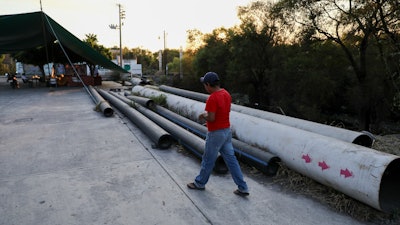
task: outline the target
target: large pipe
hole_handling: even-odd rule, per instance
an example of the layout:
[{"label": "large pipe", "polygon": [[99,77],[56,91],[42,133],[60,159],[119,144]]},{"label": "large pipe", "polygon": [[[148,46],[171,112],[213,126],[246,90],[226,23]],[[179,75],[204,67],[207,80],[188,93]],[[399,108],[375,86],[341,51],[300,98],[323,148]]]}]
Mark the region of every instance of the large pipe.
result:
[{"label": "large pipe", "polygon": [[[370,133],[365,131],[359,132],[341,128],[318,123],[310,121],[287,116],[256,109],[235,104],[232,104],[232,110],[275,122],[294,127],[308,131],[331,137],[348,142],[361,145],[367,147],[371,147],[374,141],[374,136]],[[198,101],[205,102],[209,95],[177,88],[164,85],[159,86],[160,90],[196,100]]]},{"label": "large pipe", "polygon": [[[129,99],[124,96],[111,92],[109,93],[122,102],[124,102],[126,106],[132,106],[144,116],[148,118],[166,130],[177,140],[195,155],[200,159],[204,153],[205,141],[199,137],[166,119],[151,110],[134,103]],[[216,162],[214,167],[214,171],[218,173],[224,173],[229,172],[221,156],[219,156]]]},{"label": "large pipe", "polygon": [[135,124],[155,143],[158,148],[162,149],[166,149],[170,147],[172,143],[172,138],[170,134],[153,122],[146,117],[117,98],[108,93],[102,89],[98,89],[99,93],[105,98],[109,101]]},{"label": "large pipe", "polygon": [[[279,167],[280,158],[270,153],[254,147],[236,139],[232,138],[232,142],[235,152],[236,157],[241,161],[253,166],[262,172],[268,175],[275,175]],[[183,127],[200,136],[205,137],[208,129],[204,126],[191,120],[177,114],[171,111],[160,106],[155,106],[155,111],[159,114],[166,118]]]},{"label": "large pipe", "polygon": [[160,85],[159,88],[159,90],[170,93],[178,95],[184,97],[199,101],[204,102],[208,99],[209,95],[210,94],[199,93],[201,92],[196,92],[188,90],[177,88],[165,85]]},{"label": "large pipe", "polygon": [[88,88],[91,94],[91,96],[93,96],[96,106],[96,108],[98,108],[102,111],[104,116],[109,117],[113,115],[114,111],[111,107],[99,94],[92,86],[88,86]]},{"label": "large pipe", "polygon": [[[362,146],[346,142],[326,136],[262,119],[238,112],[231,111],[231,123],[233,131],[238,138],[246,143],[268,149],[271,153],[275,154],[290,168],[323,184],[331,187],[347,195],[379,210],[387,212],[400,208],[400,162],[400,157],[395,155],[381,152]],[[172,111],[184,113],[191,118],[203,111],[206,104],[159,91],[136,86],[134,91],[146,97],[165,95],[167,104]]]}]

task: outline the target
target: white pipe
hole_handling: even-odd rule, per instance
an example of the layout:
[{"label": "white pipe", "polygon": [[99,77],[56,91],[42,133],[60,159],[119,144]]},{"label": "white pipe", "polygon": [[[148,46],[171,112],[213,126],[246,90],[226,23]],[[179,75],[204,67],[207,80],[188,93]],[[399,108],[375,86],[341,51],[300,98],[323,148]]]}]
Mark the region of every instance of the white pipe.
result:
[{"label": "white pipe", "polygon": [[134,78],[130,78],[132,79],[130,80],[133,86],[139,85],[142,81],[141,78],[133,77]]},{"label": "white pipe", "polygon": [[[359,132],[323,124],[278,114],[243,106],[234,104],[231,105],[232,110],[275,122],[294,127],[308,131],[331,137],[348,142],[358,144],[367,147],[371,147],[373,143],[374,139],[373,135],[365,131]],[[181,96],[200,101],[205,102],[209,95],[177,88],[164,85],[160,85],[160,90]]]},{"label": "white pipe", "polygon": [[[379,210],[390,211],[400,207],[400,161],[400,157],[394,155],[381,152],[365,147],[307,131],[277,123],[241,113],[232,111],[230,115],[232,130],[238,139],[254,146],[267,149],[272,153],[277,155],[288,167],[325,185],[329,186]],[[205,103],[199,102],[182,97],[148,88],[135,86],[132,91],[146,97],[154,97],[165,94],[167,104],[171,110],[192,119],[196,119],[198,114],[204,111]]]}]

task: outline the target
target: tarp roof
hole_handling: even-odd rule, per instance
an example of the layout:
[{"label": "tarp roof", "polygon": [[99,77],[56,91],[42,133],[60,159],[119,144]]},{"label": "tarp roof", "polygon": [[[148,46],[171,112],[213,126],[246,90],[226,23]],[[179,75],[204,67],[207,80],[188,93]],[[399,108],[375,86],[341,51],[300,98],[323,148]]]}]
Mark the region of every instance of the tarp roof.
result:
[{"label": "tarp roof", "polygon": [[57,39],[64,48],[82,57],[82,61],[101,66],[108,69],[125,73],[129,72],[117,65],[85,43],[80,40],[43,12],[40,11],[36,12],[22,14],[4,15],[0,16],[0,54],[11,53],[32,49],[41,46],[52,45]]}]

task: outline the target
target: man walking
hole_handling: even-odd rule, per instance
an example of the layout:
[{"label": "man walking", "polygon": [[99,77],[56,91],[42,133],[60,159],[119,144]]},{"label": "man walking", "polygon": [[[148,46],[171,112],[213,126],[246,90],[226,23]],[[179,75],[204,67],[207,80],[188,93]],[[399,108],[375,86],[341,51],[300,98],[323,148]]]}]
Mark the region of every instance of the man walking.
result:
[{"label": "man walking", "polygon": [[238,187],[239,188],[233,192],[236,194],[242,196],[248,196],[249,193],[247,185],[243,178],[242,172],[238,162],[234,154],[234,150],[232,144],[232,133],[230,127],[230,122],[229,117],[231,106],[231,96],[225,89],[220,87],[220,80],[217,74],[213,72],[209,72],[199,79],[203,84],[205,89],[210,95],[206,103],[205,112],[199,115],[199,120],[205,120],[208,128],[204,153],[202,157],[201,168],[200,172],[193,183],[188,183],[187,187],[191,189],[204,190],[213,169],[219,152],[224,160],[232,176],[233,180]]}]

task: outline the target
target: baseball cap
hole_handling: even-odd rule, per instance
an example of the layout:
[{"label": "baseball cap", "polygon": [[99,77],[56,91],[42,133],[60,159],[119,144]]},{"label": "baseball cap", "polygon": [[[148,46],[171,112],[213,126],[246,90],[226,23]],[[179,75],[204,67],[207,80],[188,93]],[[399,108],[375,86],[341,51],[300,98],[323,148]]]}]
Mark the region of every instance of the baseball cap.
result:
[{"label": "baseball cap", "polygon": [[207,72],[204,76],[200,78],[200,80],[202,83],[206,83],[213,84],[217,81],[219,81],[219,79],[218,75],[214,72]]}]

